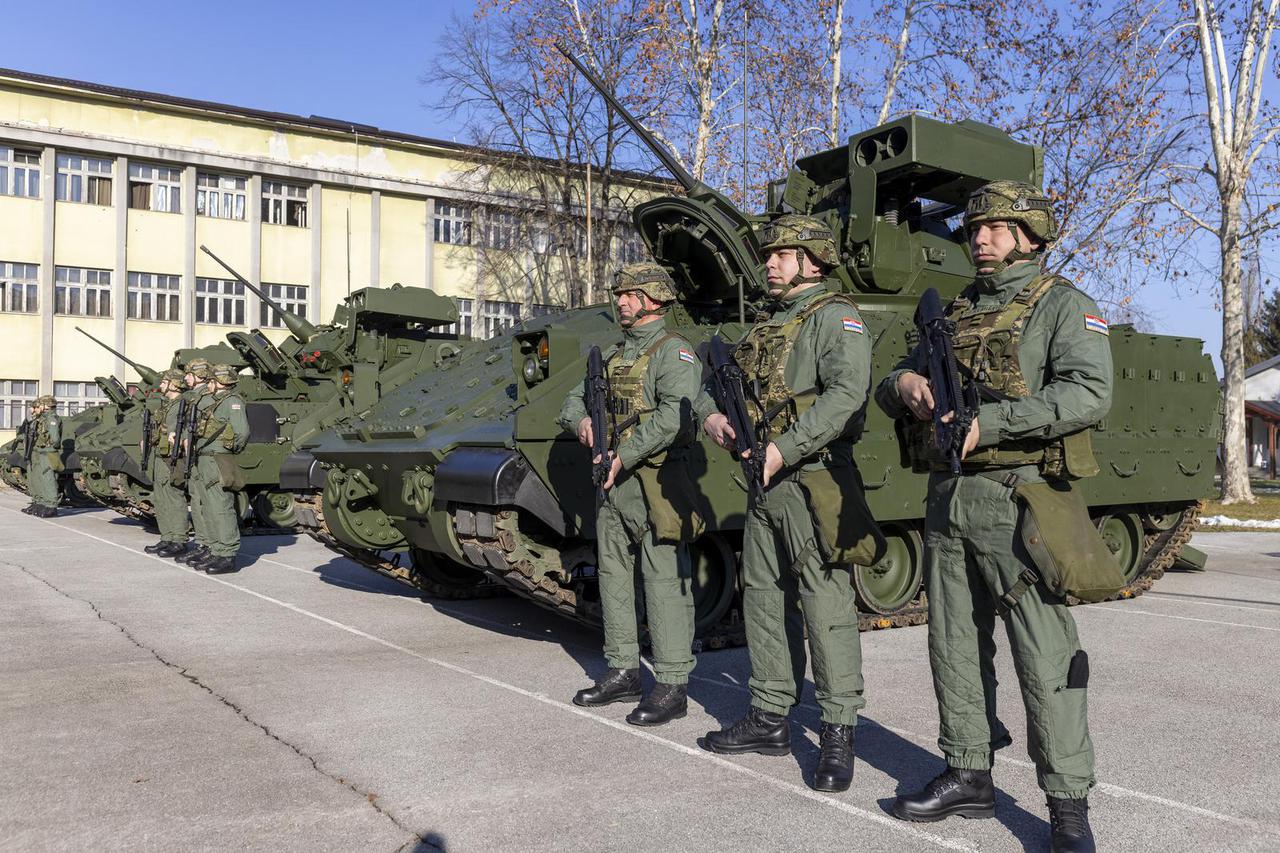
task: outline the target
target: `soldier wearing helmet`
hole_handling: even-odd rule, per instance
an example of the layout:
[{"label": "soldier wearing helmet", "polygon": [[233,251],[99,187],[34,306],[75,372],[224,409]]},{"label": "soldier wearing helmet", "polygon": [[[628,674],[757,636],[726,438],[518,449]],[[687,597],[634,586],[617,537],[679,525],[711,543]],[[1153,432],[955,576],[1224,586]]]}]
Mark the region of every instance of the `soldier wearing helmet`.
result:
[{"label": "soldier wearing helmet", "polygon": [[174,557],[186,551],[188,522],[186,493],[174,481],[168,461],[176,438],[178,410],[185,385],[185,372],[173,367],[162,374],[159,388],[160,400],[154,404],[149,401],[145,405],[153,405],[150,449],[143,448],[152,481],[152,501],[160,537],[158,542],[145,547],[144,551],[163,557]]},{"label": "soldier wearing helmet", "polygon": [[997,615],[1004,621],[1028,717],[1028,749],[1049,802],[1054,851],[1094,850],[1086,797],[1094,782],[1094,755],[1087,724],[1086,695],[1089,667],[1066,602],[1043,582],[1032,495],[1070,493],[1072,480],[1097,473],[1088,432],[1109,410],[1112,390],[1112,361],[1107,324],[1095,302],[1064,279],[1041,269],[1042,252],[1058,235],[1051,202],[1032,185],[1001,180],[980,188],[969,197],[964,223],[977,276],[946,310],[956,327],[954,350],[963,374],[978,383],[982,401],[964,444],[961,474],[954,474],[932,444],[933,397],[920,353],[913,353],[877,387],[877,401],[887,413],[907,423],[912,457],[932,469],[926,525],[926,570],[931,660],[941,722],[940,744],[948,768],[919,792],[898,797],[892,812],[903,820],[932,821],[954,814],[988,818],[994,814],[993,751],[1012,742],[996,715],[993,630]]},{"label": "soldier wearing helmet", "polygon": [[62,469],[61,451],[62,431],[61,420],[56,410],[56,400],[53,395],[42,395],[33,402],[31,415],[25,429],[30,433],[29,444],[30,451],[27,461],[28,491],[32,501],[23,511],[41,518],[56,517],[60,496],[56,474]]},{"label": "soldier wearing helmet", "polygon": [[190,486],[193,507],[199,505],[199,512],[193,512],[197,537],[206,543],[207,556],[194,557],[186,561],[193,568],[213,575],[238,571],[236,559],[240,543],[239,522],[235,492],[243,488],[243,476],[234,457],[248,441],[249,425],[244,400],[232,390],[238,381],[238,371],[232,365],[219,364],[208,367],[211,392],[199,399],[196,409],[195,445],[188,450],[196,458]]},{"label": "soldier wearing helmet", "polygon": [[[858,710],[864,706],[860,643],[850,572],[854,563],[875,563],[885,544],[867,508],[852,451],[862,432],[870,381],[872,344],[856,304],[846,296],[822,286],[840,259],[834,233],[826,221],[812,216],[782,215],[762,229],[768,288],[776,303],[774,314],[747,331],[733,355],[758,392],[757,436],[765,446],[763,498],[750,501],[745,525],[742,564],[745,626],[751,661],[751,707],[744,718],[721,731],[709,732],[701,744],[715,753],[789,754],[791,739],[787,715],[801,698],[807,633],[822,720],[821,753],[813,784],[820,791],[842,791],[850,786],[853,770],[853,738]],[[709,436],[722,447],[730,448],[737,435],[707,388],[695,402],[695,413]]]},{"label": "soldier wearing helmet", "polygon": [[[182,425],[182,434],[174,434],[173,440],[181,443],[184,449],[182,456],[189,451],[189,431],[187,427],[207,395],[211,395],[212,364],[201,356],[188,361],[185,367],[184,381],[187,389],[180,394],[179,402],[167,415],[173,419],[172,427],[175,431]],[[190,481],[182,480],[180,474],[185,472],[186,462],[182,460],[179,467],[171,470],[170,482],[174,487],[184,489],[190,507],[191,525],[194,535],[193,547],[188,548],[185,533],[180,541],[181,548],[169,549],[176,563],[185,564],[210,557],[209,544],[206,538],[208,527],[203,518],[203,507],[200,502],[201,493],[192,490]],[[178,424],[178,413],[186,414],[186,422]],[[196,469],[192,464],[193,475]]]},{"label": "soldier wearing helmet", "polygon": [[[605,638],[604,653],[608,670],[595,684],[576,693],[574,703],[584,706],[640,701],[626,721],[637,726],[656,726],[687,715],[687,682],[693,666],[694,607],[688,544],[701,531],[701,518],[694,508],[697,500],[687,472],[689,452],[696,438],[689,401],[698,393],[702,369],[691,344],[666,326],[665,314],[678,296],[668,271],[654,262],[624,266],[612,288],[623,333],[623,344],[608,355],[605,367],[614,434],[610,441],[611,468],[605,486],[606,498],[597,515],[598,572]],[[590,449],[595,441],[584,386],[567,395],[558,422]],[[642,695],[635,589],[637,571],[642,579],[645,615],[653,652],[656,686]]]}]

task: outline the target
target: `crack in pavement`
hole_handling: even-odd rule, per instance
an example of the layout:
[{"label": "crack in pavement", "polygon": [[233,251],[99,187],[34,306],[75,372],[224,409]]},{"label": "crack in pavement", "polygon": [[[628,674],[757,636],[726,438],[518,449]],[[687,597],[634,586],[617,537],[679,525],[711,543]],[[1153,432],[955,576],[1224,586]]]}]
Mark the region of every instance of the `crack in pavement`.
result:
[{"label": "crack in pavement", "polygon": [[0,563],[17,569],[67,599],[88,606],[98,619],[114,627],[131,643],[196,687],[204,691],[262,733],[288,749],[307,762],[317,773],[357,794],[373,809],[410,837],[393,852],[399,853],[414,844],[413,850],[445,850],[439,838],[430,832],[424,836],[406,826],[390,811],[377,803],[378,795],[362,789],[352,782],[321,767],[316,759],[272,730],[269,726],[254,719],[236,703],[213,689],[185,667],[167,659],[156,650],[137,639],[126,627],[105,615],[94,602],[71,594],[25,566],[7,561]]}]

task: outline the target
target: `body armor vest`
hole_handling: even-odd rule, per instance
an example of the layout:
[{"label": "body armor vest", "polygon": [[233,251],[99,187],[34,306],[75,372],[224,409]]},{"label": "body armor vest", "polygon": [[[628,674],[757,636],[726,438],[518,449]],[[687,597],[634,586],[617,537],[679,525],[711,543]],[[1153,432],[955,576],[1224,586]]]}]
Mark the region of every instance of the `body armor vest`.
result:
[{"label": "body armor vest", "polygon": [[151,440],[151,444],[161,454],[168,453],[171,448],[169,441],[168,427],[166,426],[169,413],[178,403],[180,398],[171,399],[163,398],[153,414],[153,424]]},{"label": "body armor vest", "polygon": [[212,448],[212,440],[221,437],[224,450],[230,450],[234,442],[234,435],[230,422],[215,417],[215,413],[221,402],[229,396],[229,392],[221,392],[211,395],[211,403],[197,414],[197,435],[205,441],[200,448],[202,452],[218,452],[217,448]]},{"label": "body armor vest", "polygon": [[50,433],[47,413],[39,415],[34,424],[35,434],[33,445],[36,449],[44,450],[51,449],[54,443]]},{"label": "body armor vest", "polygon": [[813,404],[817,389],[802,389],[799,393],[790,387],[785,377],[786,367],[804,322],[821,308],[834,303],[845,304],[856,310],[857,304],[843,294],[825,293],[815,298],[794,316],[784,321],[767,321],[754,325],[734,349],[734,358],[744,372],[754,380],[753,399],[748,402],[755,410],[756,419],[766,434],[761,439],[780,434],[791,428],[799,417]]},{"label": "body armor vest", "polygon": [[610,357],[606,367],[610,396],[610,407],[614,417],[615,429],[614,449],[632,435],[635,428],[655,412],[655,407],[646,404],[644,398],[644,381],[652,356],[666,341],[676,339],[675,335],[666,332],[634,359],[629,360],[622,357],[622,349],[617,351]]},{"label": "body armor vest", "polygon": [[[1023,398],[1031,393],[1020,364],[1020,349],[1026,325],[1039,301],[1055,286],[1073,286],[1057,275],[1035,277],[1007,304],[988,311],[972,313],[973,301],[963,294],[953,301],[947,312],[948,319],[956,325],[952,348],[962,376],[1009,398]],[[1097,469],[1092,457],[1089,430],[1085,429],[1067,436],[1050,439],[1022,439],[976,449],[965,458],[962,468],[970,470],[1038,465],[1046,476],[1091,476]],[[923,450],[923,457],[933,470],[950,470],[949,463],[934,444],[932,422],[915,422],[916,454]],[[1068,451],[1073,456],[1072,465],[1065,464]]]}]

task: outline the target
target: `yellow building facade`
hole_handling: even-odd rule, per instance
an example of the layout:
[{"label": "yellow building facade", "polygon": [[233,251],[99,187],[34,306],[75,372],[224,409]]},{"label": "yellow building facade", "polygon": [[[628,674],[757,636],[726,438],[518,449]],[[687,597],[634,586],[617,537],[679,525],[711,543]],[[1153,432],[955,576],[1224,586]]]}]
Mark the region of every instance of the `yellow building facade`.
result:
[{"label": "yellow building facade", "polygon": [[[483,236],[511,244],[497,210],[510,210],[517,198],[487,199],[471,177],[486,153],[471,147],[322,118],[294,116],[11,71],[0,71],[0,334],[8,353],[0,372],[0,441],[9,438],[35,395],[54,392],[64,414],[102,400],[93,377],[113,375],[125,383],[138,381],[131,367],[74,331],[79,327],[144,365],[163,369],[177,348],[213,344],[233,330],[260,327],[278,339],[286,336],[279,317],[201,250],[202,243],[280,303],[315,322],[326,322],[346,294],[363,286],[424,285],[459,301],[459,333],[487,338],[525,316],[564,305],[563,292],[496,293],[483,281],[477,256]],[[618,262],[640,258],[639,239],[630,230],[615,242]]]}]

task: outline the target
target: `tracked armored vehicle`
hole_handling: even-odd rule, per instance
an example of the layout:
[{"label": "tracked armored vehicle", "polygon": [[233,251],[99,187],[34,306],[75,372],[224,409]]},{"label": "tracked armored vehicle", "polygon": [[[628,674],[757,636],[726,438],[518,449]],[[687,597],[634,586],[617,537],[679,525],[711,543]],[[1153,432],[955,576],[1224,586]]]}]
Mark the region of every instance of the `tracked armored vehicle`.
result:
[{"label": "tracked armored vehicle", "polygon": [[[248,446],[235,456],[246,485],[240,494],[242,516],[251,529],[289,529],[295,525],[293,498],[279,487],[281,461],[294,449],[291,444],[359,411],[367,410],[384,392],[410,376],[431,368],[446,351],[456,348],[456,335],[439,330],[458,319],[455,303],[421,287],[366,288],[355,291],[338,306],[331,324],[316,326],[282,307],[228,266],[227,270],[277,312],[291,335],[278,347],[258,330],[228,333],[228,343],[201,350],[179,351],[173,366],[183,367],[197,356],[251,370],[237,384],[237,393],[245,400],[250,429]],[[96,431],[81,454],[81,465],[92,474],[94,494],[122,513],[146,521],[152,514],[150,479],[141,468],[142,417],[140,409],[106,429]]]},{"label": "tracked armored vehicle", "polygon": [[[427,571],[484,574],[567,617],[593,623],[600,619],[594,565],[593,495],[585,449],[555,423],[564,396],[583,381],[589,346],[607,347],[621,338],[608,309],[596,306],[537,320],[504,337],[464,347],[433,372],[413,378],[361,416],[316,437],[286,465],[285,485],[298,490],[300,514],[368,566],[412,582]],[[825,218],[838,236],[843,261],[827,284],[855,298],[874,343],[873,385],[911,350],[917,297],[930,286],[952,297],[974,278],[959,220],[969,192],[992,180],[1042,181],[1041,152],[979,122],[947,124],[912,115],[856,135],[847,146],[805,157],[770,192],[769,213],[800,212]],[[1116,371],[1113,407],[1091,436],[1102,474],[1080,483],[1093,515],[1129,582],[1119,596],[1138,595],[1166,570],[1191,535],[1201,496],[1211,487],[1220,425],[1217,377],[1198,340],[1141,333],[1129,325],[1113,325],[1110,336]],[[766,218],[746,216],[713,190],[693,180],[654,143],[650,146],[687,188],[687,195],[658,198],[637,207],[634,220],[652,256],[671,272],[682,297],[668,315],[668,325],[699,346],[715,334],[735,340],[764,307],[764,271],[753,227]],[[893,423],[872,404],[856,454],[871,505],[890,542],[882,562],[853,572],[863,630],[924,622],[922,534],[927,475],[912,473]],[[735,461],[705,438],[691,465],[713,511],[696,549],[695,592],[698,633],[706,646],[742,641],[737,564],[747,497]],[[388,551],[410,555],[408,568],[384,557]],[[615,102],[614,106],[644,139],[646,132]]]}]

